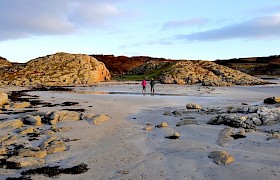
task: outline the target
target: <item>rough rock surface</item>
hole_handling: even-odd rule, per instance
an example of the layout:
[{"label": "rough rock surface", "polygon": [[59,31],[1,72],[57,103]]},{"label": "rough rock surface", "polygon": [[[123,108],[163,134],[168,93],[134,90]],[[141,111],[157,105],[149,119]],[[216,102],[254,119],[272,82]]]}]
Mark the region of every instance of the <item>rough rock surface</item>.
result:
[{"label": "rough rock surface", "polygon": [[8,95],[5,93],[1,93],[0,91],[0,106],[1,106],[7,103],[8,101]]},{"label": "rough rock surface", "polygon": [[13,168],[18,168],[34,166],[40,166],[44,165],[45,161],[43,159],[34,157],[23,157],[17,156],[13,156],[7,159],[7,164]]},{"label": "rough rock surface", "polygon": [[103,63],[98,61],[94,58],[87,55],[79,54],[57,53],[56,54],[50,55],[32,60],[28,62],[23,66],[15,66],[5,71],[0,71],[0,85],[32,86],[39,85],[47,85],[52,86],[52,85],[87,84],[91,84],[102,81],[110,80],[110,74],[108,70]]},{"label": "rough rock surface", "polygon": [[218,109],[213,108],[211,109],[207,108],[202,111],[209,113],[218,114],[210,119],[207,123],[209,124],[216,125],[224,124],[225,125],[238,128],[241,127],[247,129],[254,129],[258,126],[275,124],[280,122],[280,108],[274,107],[261,107],[254,106],[250,107],[238,107],[216,108]]},{"label": "rough rock surface", "polygon": [[46,113],[45,117],[43,122],[48,124],[52,124],[52,125],[56,124],[61,121],[65,121],[70,120],[75,121],[80,120],[81,113],[70,111],[54,111]]},{"label": "rough rock surface", "polygon": [[37,115],[38,116],[27,115],[25,116],[24,116],[22,120],[24,124],[28,125],[41,126],[42,124],[41,117]]},{"label": "rough rock surface", "polygon": [[161,83],[170,84],[190,84],[201,83],[207,86],[221,86],[242,85],[261,85],[267,83],[261,79],[257,78],[236,70],[208,61],[179,61],[174,63],[160,75],[160,79]]},{"label": "rough rock surface", "polygon": [[12,63],[11,63],[6,59],[0,56],[0,69],[7,67],[9,67],[13,66]]},{"label": "rough rock surface", "polygon": [[102,114],[100,115],[94,116],[92,120],[93,124],[95,125],[99,125],[106,121],[110,119],[110,117],[106,115]]},{"label": "rough rock surface", "polygon": [[9,120],[0,122],[0,129],[5,128],[9,128],[14,129],[19,128],[23,126],[23,122],[19,119],[15,119],[13,120]]},{"label": "rough rock surface", "polygon": [[214,151],[210,153],[208,157],[214,160],[215,163],[220,165],[221,164],[225,164],[223,165],[231,163],[235,161],[234,157],[225,151]]},{"label": "rough rock surface", "polygon": [[201,109],[201,106],[199,104],[193,103],[188,103],[187,105],[186,103],[186,108],[189,109]]},{"label": "rough rock surface", "polygon": [[264,101],[265,104],[275,104],[280,103],[280,97],[269,97],[271,98],[266,98]]}]

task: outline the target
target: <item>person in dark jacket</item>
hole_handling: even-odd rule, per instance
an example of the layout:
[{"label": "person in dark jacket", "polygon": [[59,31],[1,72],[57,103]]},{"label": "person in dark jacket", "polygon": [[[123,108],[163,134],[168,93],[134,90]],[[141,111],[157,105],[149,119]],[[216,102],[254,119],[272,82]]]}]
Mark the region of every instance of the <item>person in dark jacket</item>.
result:
[{"label": "person in dark jacket", "polygon": [[155,92],[154,88],[155,82],[153,78],[152,78],[150,82],[151,90],[151,95],[154,95],[154,90]]}]

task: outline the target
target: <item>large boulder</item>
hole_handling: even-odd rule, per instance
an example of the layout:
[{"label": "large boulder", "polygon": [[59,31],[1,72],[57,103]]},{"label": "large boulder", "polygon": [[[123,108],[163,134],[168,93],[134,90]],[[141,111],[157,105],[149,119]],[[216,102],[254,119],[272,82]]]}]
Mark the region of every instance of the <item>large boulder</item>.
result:
[{"label": "large boulder", "polygon": [[109,80],[111,79],[110,73],[103,63],[98,61],[93,57],[83,54],[56,53],[56,54],[46,56],[37,58],[28,62],[24,65],[17,67],[13,67],[8,70],[10,71],[0,71],[0,85],[9,85],[24,86],[47,85],[51,86],[58,85],[66,85],[73,84],[77,85],[82,84],[93,84],[97,82]]}]

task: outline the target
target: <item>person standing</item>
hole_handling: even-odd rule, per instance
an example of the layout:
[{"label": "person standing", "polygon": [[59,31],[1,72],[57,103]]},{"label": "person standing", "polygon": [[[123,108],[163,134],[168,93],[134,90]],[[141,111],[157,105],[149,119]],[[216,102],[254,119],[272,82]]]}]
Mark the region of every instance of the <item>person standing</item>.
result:
[{"label": "person standing", "polygon": [[151,95],[154,95],[154,88],[155,82],[153,78],[152,78],[150,82],[151,90]]},{"label": "person standing", "polygon": [[141,82],[142,86],[142,94],[145,95],[146,93],[146,86],[147,84],[146,79],[143,79],[142,84]]}]

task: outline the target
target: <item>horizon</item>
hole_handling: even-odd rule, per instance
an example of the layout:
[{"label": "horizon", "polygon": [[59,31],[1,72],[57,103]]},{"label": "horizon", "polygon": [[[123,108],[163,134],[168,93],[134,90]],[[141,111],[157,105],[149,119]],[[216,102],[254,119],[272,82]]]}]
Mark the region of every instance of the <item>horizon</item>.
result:
[{"label": "horizon", "polygon": [[195,0],[180,1],[156,0],[152,1],[120,0],[113,1],[109,0],[100,1],[96,0],[52,0],[46,1],[28,0],[24,1],[10,0],[0,0],[0,56],[12,62],[25,63],[36,58],[59,52],[65,52],[73,54],[97,54],[132,57],[137,56],[145,56],[177,60],[224,60],[228,59],[272,56],[280,54],[280,0],[255,0],[253,4],[248,1],[238,0],[234,1],[228,0],[223,1],[213,0]]},{"label": "horizon", "polygon": [[[213,60],[201,59],[174,59],[161,57],[157,57],[141,55],[132,56],[118,55],[119,56],[112,54],[86,54],[84,55],[93,56],[97,55],[110,56],[119,57],[124,56],[129,58],[136,57],[143,57],[156,58],[170,60],[188,60],[192,60],[211,61],[225,60],[242,59],[259,58],[264,58],[276,56],[279,57],[280,55],[280,54],[278,55],[261,56],[247,57],[238,57],[226,59],[217,59]],[[36,57],[25,62],[22,62],[12,61],[0,55],[0,58],[3,58],[12,63],[27,63],[32,60],[39,58],[48,56],[53,54],[47,54],[42,56]],[[59,53],[76,54],[85,54],[83,53],[77,53],[61,52],[56,52],[55,54]]]}]

